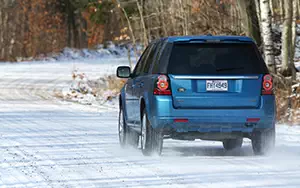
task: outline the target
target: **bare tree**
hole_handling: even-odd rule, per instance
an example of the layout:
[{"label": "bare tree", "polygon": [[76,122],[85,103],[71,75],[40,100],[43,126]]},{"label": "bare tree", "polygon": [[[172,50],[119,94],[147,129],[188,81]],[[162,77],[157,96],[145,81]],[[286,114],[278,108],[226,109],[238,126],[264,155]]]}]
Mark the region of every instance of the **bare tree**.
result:
[{"label": "bare tree", "polygon": [[272,30],[271,23],[272,23],[270,7],[269,0],[260,0],[261,21],[261,29],[263,41],[264,55],[266,63],[269,68],[271,72],[276,73],[276,69],[275,62],[273,46],[272,34]]},{"label": "bare tree", "polygon": [[292,18],[293,14],[292,7],[292,0],[288,0],[284,1],[285,14],[284,18],[282,38],[282,67],[281,72],[285,75],[286,75],[290,74],[291,70],[291,65],[290,67],[291,61],[290,63],[291,59],[292,53],[291,55],[292,29]]},{"label": "bare tree", "polygon": [[0,59],[5,59],[7,58],[8,50],[7,52],[8,40],[8,36],[7,38],[8,30],[8,12],[7,10],[9,5],[11,1],[9,0],[4,0],[0,5],[0,28],[1,26],[0,33]]},{"label": "bare tree", "polygon": [[279,0],[280,6],[279,5],[280,9],[280,12],[281,18],[284,18],[285,13],[284,2],[286,0]]},{"label": "bare tree", "polygon": [[293,8],[292,25],[292,36],[291,55],[290,60],[292,71],[292,79],[295,80],[296,78],[296,71],[294,63],[295,51],[296,46],[296,42],[297,32],[296,34],[297,23],[296,23],[299,12],[298,11],[298,6],[299,0],[293,0]]},{"label": "bare tree", "polygon": [[[138,10],[140,17],[141,25],[143,29],[143,40],[144,48],[146,48],[146,45],[147,47],[149,40],[148,42],[147,31],[144,18],[143,11],[143,5],[140,5],[142,4],[138,1],[140,0],[136,0],[136,2]],[[142,2],[143,4],[143,1]]]},{"label": "bare tree", "polygon": [[[126,19],[130,33],[133,47],[134,53],[136,60],[137,62],[138,58],[136,44],[136,40],[133,30],[132,25],[130,21],[129,17],[125,9],[121,5],[120,1],[119,0],[115,1],[117,2],[117,6],[120,8],[124,15]],[[128,51],[128,56],[131,70],[132,68],[133,70],[133,64],[131,60],[130,55],[129,48]]]},{"label": "bare tree", "polygon": [[274,4],[273,0],[270,0],[270,8],[272,19],[274,18]]},{"label": "bare tree", "polygon": [[4,49],[3,45],[4,41],[4,35],[3,37],[4,33],[4,28],[3,24],[4,24],[2,20],[4,19],[2,19],[3,15],[3,4],[4,3],[0,4],[0,60],[4,59]]},{"label": "bare tree", "polygon": [[179,0],[178,3],[178,4],[180,8],[180,17],[182,21],[182,31],[183,35],[189,35],[188,20],[188,15],[187,6],[188,0],[184,0],[186,1],[184,2],[181,0]]},{"label": "bare tree", "polygon": [[261,27],[261,11],[260,4],[260,0],[254,0],[256,8],[257,17],[260,25],[260,29]]},{"label": "bare tree", "polygon": [[261,39],[259,22],[256,11],[255,3],[254,0],[239,0],[238,3],[241,16],[243,29],[245,30],[247,35],[254,38],[259,46],[260,46],[261,42]]}]

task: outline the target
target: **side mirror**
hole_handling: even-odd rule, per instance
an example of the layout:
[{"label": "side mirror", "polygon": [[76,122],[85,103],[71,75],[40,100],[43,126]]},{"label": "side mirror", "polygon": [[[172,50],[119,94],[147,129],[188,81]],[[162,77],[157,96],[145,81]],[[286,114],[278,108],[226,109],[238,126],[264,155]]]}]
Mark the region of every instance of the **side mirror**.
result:
[{"label": "side mirror", "polygon": [[117,77],[122,78],[129,78],[131,74],[131,70],[130,67],[126,66],[121,66],[117,68]]}]

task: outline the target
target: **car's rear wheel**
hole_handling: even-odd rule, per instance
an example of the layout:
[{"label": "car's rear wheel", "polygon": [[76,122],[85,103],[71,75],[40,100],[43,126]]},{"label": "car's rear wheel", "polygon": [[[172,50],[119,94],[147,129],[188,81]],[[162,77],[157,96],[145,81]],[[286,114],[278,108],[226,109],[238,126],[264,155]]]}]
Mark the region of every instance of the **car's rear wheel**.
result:
[{"label": "car's rear wheel", "polygon": [[124,113],[122,108],[120,108],[119,115],[118,131],[119,135],[119,140],[121,147],[129,146],[138,147],[139,138],[139,134],[136,132],[130,129],[127,125],[125,121],[125,118]]},{"label": "car's rear wheel", "polygon": [[118,131],[119,138],[119,142],[121,147],[125,147],[126,143],[126,128],[127,128],[124,117],[123,110],[124,109],[120,108],[119,113]]},{"label": "car's rear wheel", "polygon": [[153,155],[151,154],[156,154],[161,155],[163,144],[163,137],[161,133],[153,129],[148,119],[146,112],[143,112],[142,118],[141,121],[142,122],[141,129],[141,147],[142,153],[146,156]]},{"label": "car's rear wheel", "polygon": [[242,147],[243,139],[244,138],[239,138],[235,139],[227,139],[223,141],[223,145],[224,149],[229,150],[238,149]]},{"label": "car's rear wheel", "polygon": [[252,147],[255,155],[265,155],[272,151],[274,149],[275,145],[275,128],[272,128],[272,129],[260,131],[255,131],[252,135],[252,139],[251,137],[252,143]]}]

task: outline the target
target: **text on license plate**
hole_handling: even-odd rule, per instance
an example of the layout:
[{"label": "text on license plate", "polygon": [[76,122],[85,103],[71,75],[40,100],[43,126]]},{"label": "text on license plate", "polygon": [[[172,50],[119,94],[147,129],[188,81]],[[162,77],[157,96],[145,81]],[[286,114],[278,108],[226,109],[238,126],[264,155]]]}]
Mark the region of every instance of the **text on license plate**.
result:
[{"label": "text on license plate", "polygon": [[226,80],[206,80],[206,91],[228,91],[228,81]]}]

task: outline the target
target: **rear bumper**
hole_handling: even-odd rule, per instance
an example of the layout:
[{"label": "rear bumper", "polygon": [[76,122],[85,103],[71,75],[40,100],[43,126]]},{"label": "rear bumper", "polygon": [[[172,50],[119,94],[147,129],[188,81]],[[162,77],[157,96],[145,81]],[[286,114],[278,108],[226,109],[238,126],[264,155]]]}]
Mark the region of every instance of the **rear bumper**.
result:
[{"label": "rear bumper", "polygon": [[[200,132],[204,133],[213,132],[220,132],[229,133],[234,132],[251,133],[255,129],[264,129],[273,128],[275,124],[275,97],[271,95],[261,97],[261,104],[259,108],[255,109],[176,109],[173,107],[172,96],[154,96],[154,100],[150,103],[149,120],[154,129],[159,129],[166,133],[171,132],[176,132],[180,133],[189,132]],[[247,118],[259,118],[260,120],[256,123],[251,123],[247,122]],[[188,122],[182,123],[174,122],[175,119],[188,119]]]}]

